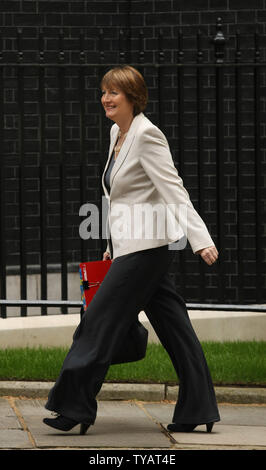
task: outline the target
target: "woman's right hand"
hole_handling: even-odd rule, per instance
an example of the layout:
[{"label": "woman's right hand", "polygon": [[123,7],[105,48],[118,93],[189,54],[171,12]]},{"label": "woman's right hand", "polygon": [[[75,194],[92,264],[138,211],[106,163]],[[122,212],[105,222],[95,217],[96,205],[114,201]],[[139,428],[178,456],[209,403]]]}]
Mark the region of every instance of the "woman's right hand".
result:
[{"label": "woman's right hand", "polygon": [[111,259],[110,253],[106,251],[107,252],[104,252],[103,256],[103,260],[107,260]]},{"label": "woman's right hand", "polygon": [[202,259],[209,265],[211,265],[216,262],[216,261],[218,258],[218,252],[215,246],[212,246],[205,248],[198,251],[195,253],[201,255]]}]

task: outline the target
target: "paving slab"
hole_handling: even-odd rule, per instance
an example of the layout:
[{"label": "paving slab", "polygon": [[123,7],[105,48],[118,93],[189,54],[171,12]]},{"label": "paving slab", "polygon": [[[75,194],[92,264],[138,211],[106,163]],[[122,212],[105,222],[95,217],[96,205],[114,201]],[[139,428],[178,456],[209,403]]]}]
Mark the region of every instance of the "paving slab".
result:
[{"label": "paving slab", "polygon": [[[243,405],[239,406],[231,405],[221,405],[219,408],[221,417],[221,421],[215,424],[212,433],[206,433],[206,426],[198,426],[193,433],[169,433],[176,443],[183,446],[206,446],[210,447],[225,446],[242,448],[246,446],[254,446],[266,450],[266,406],[261,405],[253,406]],[[169,416],[172,416],[174,409],[174,404],[167,404],[163,407],[157,407],[156,404],[148,403],[144,405],[148,413],[161,422],[164,428],[167,429],[167,425],[171,420],[169,422]]]},{"label": "paving slab", "polygon": [[[213,429],[217,426],[222,425],[256,426],[261,426],[266,428],[266,405],[238,405],[224,404],[219,406],[221,421],[216,423]],[[172,420],[175,404],[173,403],[165,403],[164,406],[159,406],[155,403],[145,403],[143,405],[146,411],[159,422],[169,424]]]},{"label": "paving slab", "polygon": [[32,446],[29,440],[27,432],[21,426],[17,416],[12,407],[9,401],[2,398],[0,398],[0,417],[1,415],[0,424],[0,449],[20,449],[31,448]]},{"label": "paving slab", "polygon": [[160,424],[155,422],[136,402],[106,401],[98,403],[98,408],[97,419],[95,425],[90,427],[85,436],[79,436],[79,426],[66,433],[54,430],[42,423],[42,418],[51,415],[48,411],[44,409],[45,400],[16,400],[16,405],[19,409],[32,436],[37,448],[48,448],[63,447],[74,448],[141,448],[145,443],[145,448],[169,448],[171,442],[168,436],[164,432]]},{"label": "paving slab", "polygon": [[229,446],[233,447],[242,446],[256,446],[254,447],[262,446],[263,450],[266,450],[266,426],[265,428],[254,426],[249,426],[227,425],[218,424],[213,429],[212,433],[206,433],[206,426],[199,426],[191,433],[171,433],[172,437],[176,440],[176,443],[184,445],[194,445],[221,446]]},{"label": "paving slab", "polygon": [[28,438],[27,432],[22,430],[8,429],[2,430],[1,428],[0,433],[0,449],[28,449],[33,447]]},{"label": "paving slab", "polygon": [[[216,425],[229,425],[234,426],[237,422],[237,425],[244,426],[259,426],[266,427],[266,405],[237,405],[227,404],[220,407],[221,422]],[[265,443],[266,446],[266,440]]]},{"label": "paving slab", "polygon": [[0,414],[1,418],[0,423],[0,432],[1,430],[12,429],[22,429],[16,414],[15,413],[9,401],[2,398],[0,398]]},{"label": "paving slab", "polygon": [[129,401],[99,401],[97,419],[94,426],[90,427],[86,436],[80,436],[78,426],[69,432],[60,432],[46,426],[42,421],[43,417],[52,415],[44,407],[46,399],[39,399],[6,397],[0,399],[0,411],[1,415],[0,426],[0,450],[25,449],[25,451],[32,450],[57,450],[61,449],[72,450],[94,451],[100,449],[104,451],[112,449],[114,451],[120,449],[147,449],[147,453],[155,449],[167,452],[182,450],[208,450],[212,449],[247,450],[251,449],[266,450],[266,405],[245,405],[223,404],[219,405],[221,421],[215,424],[212,433],[206,433],[206,426],[198,426],[193,433],[168,433],[167,424],[171,421],[175,404],[171,402],[162,401],[158,402]]}]

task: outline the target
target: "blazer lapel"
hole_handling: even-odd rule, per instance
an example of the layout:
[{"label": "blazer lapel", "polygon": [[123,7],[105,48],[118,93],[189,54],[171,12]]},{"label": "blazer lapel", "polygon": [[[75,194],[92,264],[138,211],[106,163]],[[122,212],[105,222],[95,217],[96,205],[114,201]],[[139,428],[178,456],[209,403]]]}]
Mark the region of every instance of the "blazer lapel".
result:
[{"label": "blazer lapel", "polygon": [[105,174],[109,164],[111,157],[113,153],[114,146],[118,136],[119,129],[118,125],[117,128],[113,131],[110,143],[109,150],[108,158],[102,175],[102,184],[106,194],[108,194],[108,192],[105,186],[104,179]]},{"label": "blazer lapel", "polygon": [[[143,113],[141,113],[135,117],[132,122],[129,130],[125,140],[123,144],[116,160],[112,169],[110,177],[110,186],[112,187],[113,180],[119,169],[127,156],[135,137],[135,132],[143,116]],[[118,134],[117,132],[116,136],[116,138]],[[109,157],[110,159],[110,154]]]}]

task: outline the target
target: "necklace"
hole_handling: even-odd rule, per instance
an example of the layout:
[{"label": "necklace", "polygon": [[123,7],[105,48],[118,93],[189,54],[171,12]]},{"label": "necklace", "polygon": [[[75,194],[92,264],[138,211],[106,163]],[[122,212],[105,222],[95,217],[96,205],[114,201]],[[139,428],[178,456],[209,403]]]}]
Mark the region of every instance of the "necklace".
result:
[{"label": "necklace", "polygon": [[115,158],[116,158],[121,148],[126,137],[128,133],[129,132],[124,133],[122,137],[122,135],[121,131],[119,131],[118,136],[118,142],[120,139],[120,141],[119,145],[115,145],[114,149],[115,153]]}]

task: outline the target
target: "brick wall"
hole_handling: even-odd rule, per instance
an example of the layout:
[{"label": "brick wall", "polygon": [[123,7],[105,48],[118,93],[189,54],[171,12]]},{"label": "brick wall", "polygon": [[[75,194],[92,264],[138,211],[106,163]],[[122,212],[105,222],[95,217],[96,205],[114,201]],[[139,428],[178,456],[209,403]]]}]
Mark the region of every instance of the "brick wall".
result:
[{"label": "brick wall", "polygon": [[[143,61],[154,63],[161,59],[168,63],[179,60],[178,51],[182,45],[185,62],[197,62],[197,32],[201,29],[203,60],[214,62],[214,48],[211,40],[215,36],[217,16],[223,19],[223,32],[226,38],[225,60],[234,60],[237,30],[240,34],[241,60],[254,60],[254,32],[260,33],[261,60],[265,61],[266,39],[266,0],[213,0],[51,1],[0,1],[0,25],[2,34],[3,60],[16,62],[18,58],[17,28],[23,28],[23,38],[20,43],[24,62],[38,62],[39,39],[38,30],[43,27],[45,56],[47,62],[58,62],[60,45],[64,48],[64,62],[78,63],[80,59],[80,30],[84,29],[85,62],[91,63],[100,61],[100,52],[104,51],[104,62],[115,63],[119,62],[119,50],[125,53],[125,62],[138,63],[140,59],[140,48],[143,48]],[[241,206],[240,217],[237,211],[237,188],[236,125],[233,101],[235,94],[235,75],[233,69],[228,69],[224,77],[225,119],[224,187],[225,201],[224,233],[226,238],[220,248],[223,254],[223,273],[218,267],[206,268],[188,250],[177,256],[172,273],[187,301],[204,300],[230,302],[253,302],[257,299],[258,277],[256,262],[256,235],[254,143],[255,135],[254,130],[253,71],[247,69],[240,79],[245,83],[242,98],[242,117]],[[203,109],[204,117],[203,134],[204,150],[202,155],[204,172],[203,185],[203,203],[200,207],[198,184],[198,138],[195,130],[198,125],[196,92],[197,80],[196,69],[185,70],[183,135],[181,140],[178,119],[177,74],[167,67],[161,79],[162,108],[158,107],[158,73],[153,67],[145,69],[145,76],[151,95],[146,114],[163,129],[168,138],[175,162],[180,171],[194,203],[204,217],[215,240],[218,241],[217,204],[216,117],[215,70],[211,70],[203,76]],[[5,163],[6,203],[6,243],[9,267],[19,265],[20,238],[19,185],[21,154],[19,143],[19,128],[23,124],[25,160],[25,189],[27,265],[40,264],[40,211],[39,207],[40,123],[40,109],[37,69],[26,69],[24,79],[24,103],[25,119],[19,124],[19,90],[16,79],[17,70],[11,67],[6,70],[6,87],[4,91],[5,121],[3,156]],[[78,263],[81,257],[80,242],[78,235],[80,196],[80,100],[78,85],[78,72],[72,68],[61,82],[56,68],[45,72],[45,147],[43,153],[46,166],[47,206],[47,232],[48,264],[57,264],[61,261],[60,169],[60,94],[63,86],[66,101],[64,126],[67,193],[66,209],[67,217],[68,263]],[[86,200],[99,203],[101,194],[99,181],[108,143],[108,131],[110,124],[103,119],[103,146],[101,150],[98,136],[100,119],[97,89],[101,73],[95,67],[85,79],[84,101],[85,118],[84,122],[86,165]],[[86,243],[87,259],[98,259],[103,247],[93,239]],[[218,293],[219,278],[224,282],[222,293]],[[265,125],[261,124],[261,135],[265,143]],[[244,235],[239,247],[238,228]],[[180,146],[183,138],[184,154],[181,158]],[[245,275],[240,283],[239,272],[244,269]],[[180,45],[179,33],[182,29],[183,40]],[[265,154],[262,154],[263,168],[265,172]],[[259,285],[265,289],[265,276]],[[121,28],[123,33],[128,32],[128,36],[118,35]],[[59,37],[60,28],[63,33],[63,43]],[[265,88],[265,75],[261,85]],[[144,38],[140,42],[140,30]],[[262,190],[260,196],[266,197]]]}]

